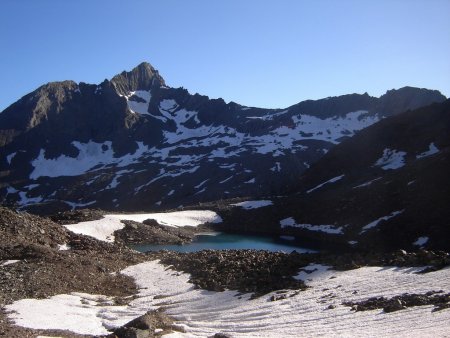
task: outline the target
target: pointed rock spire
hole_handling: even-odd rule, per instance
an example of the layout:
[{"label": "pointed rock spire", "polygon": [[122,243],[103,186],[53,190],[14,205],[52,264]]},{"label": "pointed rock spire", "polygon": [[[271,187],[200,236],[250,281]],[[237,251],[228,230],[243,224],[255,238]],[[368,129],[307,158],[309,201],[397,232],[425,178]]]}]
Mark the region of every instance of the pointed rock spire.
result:
[{"label": "pointed rock spire", "polygon": [[147,62],[143,62],[129,72],[124,71],[111,79],[111,82],[119,94],[125,95],[132,91],[141,90],[150,90],[155,87],[160,87],[165,85],[165,80],[158,74],[160,73]]}]

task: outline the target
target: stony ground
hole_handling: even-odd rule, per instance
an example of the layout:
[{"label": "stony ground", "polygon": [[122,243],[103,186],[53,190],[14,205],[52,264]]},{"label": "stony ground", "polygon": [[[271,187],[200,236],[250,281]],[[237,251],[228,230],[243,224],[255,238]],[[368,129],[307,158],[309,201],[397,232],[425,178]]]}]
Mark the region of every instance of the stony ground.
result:
[{"label": "stony ground", "polygon": [[[118,303],[125,301],[124,297],[133,296],[137,291],[133,280],[121,274],[113,274],[130,265],[144,261],[144,256],[126,248],[105,243],[87,237],[74,234],[50,220],[23,213],[17,213],[8,209],[0,208],[0,301],[1,307],[14,301],[25,298],[44,298],[59,294],[74,292],[82,292],[115,296]],[[39,331],[23,329],[15,326],[11,326],[6,319],[4,312],[0,312],[0,336],[11,337],[35,337]],[[1,263],[9,260],[20,260],[15,263],[1,266]],[[59,250],[59,245],[65,245],[70,246],[70,250]]]},{"label": "stony ground", "polygon": [[[303,282],[293,278],[301,268],[311,263],[321,263],[332,266],[341,271],[369,265],[374,266],[429,266],[424,273],[450,265],[450,255],[444,252],[420,251],[409,253],[400,250],[392,253],[345,253],[337,255],[332,253],[310,254],[299,254],[294,251],[290,254],[251,250],[204,251],[193,253],[178,253],[166,251],[144,254],[137,253],[118,243],[108,244],[89,237],[74,234],[52,220],[0,207],[0,308],[17,300],[27,298],[44,298],[59,294],[80,292],[113,296],[117,304],[122,304],[133,298],[137,291],[133,279],[117,273],[128,266],[148,260],[158,259],[170,268],[190,273],[192,283],[200,288],[217,291],[228,289],[253,293],[254,298],[275,290],[294,290],[298,292],[306,288]],[[396,298],[368,300],[364,304],[347,304],[360,311],[368,307],[393,308],[399,304],[406,307],[412,303],[436,304],[441,308],[448,307],[449,294],[430,293],[422,295],[400,295]],[[173,329],[171,319],[161,312],[150,312],[134,322],[115,332],[118,337],[127,337],[134,332],[150,335],[154,334],[150,327],[161,327],[167,332]],[[4,311],[0,309],[0,337],[35,337],[40,334],[68,337],[84,337],[69,332],[32,330],[12,325],[8,320]],[[59,216],[58,222],[70,223],[100,218],[103,212],[82,211]],[[126,238],[137,236],[151,226],[157,233],[158,224],[127,223],[130,231],[121,233]],[[189,238],[189,234],[180,231],[174,235]],[[4,265],[7,260],[19,260],[15,263]],[[156,233],[150,231],[150,237]]]}]

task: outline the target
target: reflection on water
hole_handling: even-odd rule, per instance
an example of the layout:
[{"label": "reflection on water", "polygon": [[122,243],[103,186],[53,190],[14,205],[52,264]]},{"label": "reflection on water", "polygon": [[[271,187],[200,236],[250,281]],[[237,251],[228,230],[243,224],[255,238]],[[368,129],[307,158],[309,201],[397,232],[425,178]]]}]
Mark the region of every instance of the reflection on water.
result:
[{"label": "reflection on water", "polygon": [[193,252],[208,249],[220,250],[229,249],[251,249],[275,251],[282,251],[288,253],[294,250],[300,253],[311,252],[318,252],[310,248],[303,247],[296,243],[293,237],[285,236],[276,237],[243,235],[220,233],[214,232],[216,233],[205,233],[197,235],[192,243],[181,245],[164,245],[142,244],[130,246],[134,249],[141,252],[164,250],[169,250],[181,252]]}]

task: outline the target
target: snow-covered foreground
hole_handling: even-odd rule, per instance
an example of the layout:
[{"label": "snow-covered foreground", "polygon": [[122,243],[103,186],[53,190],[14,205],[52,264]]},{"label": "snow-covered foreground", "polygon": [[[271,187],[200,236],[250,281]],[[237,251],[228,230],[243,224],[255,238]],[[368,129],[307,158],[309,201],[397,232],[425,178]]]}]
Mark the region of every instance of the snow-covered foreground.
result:
[{"label": "snow-covered foreground", "polygon": [[207,223],[218,223],[222,222],[221,217],[215,212],[207,210],[195,210],[191,211],[184,211],[164,213],[132,214],[115,214],[105,215],[102,219],[93,221],[82,222],[74,224],[65,225],[66,228],[75,233],[91,236],[100,240],[110,242],[114,242],[114,231],[122,229],[125,225],[120,221],[125,220],[129,220],[138,222],[142,222],[147,219],[154,219],[159,223],[163,225],[175,227],[188,226],[196,226]]},{"label": "snow-covered foreground", "polygon": [[[186,333],[173,333],[164,337],[206,337],[218,332],[229,332],[235,337],[311,337],[319,336],[362,337],[445,337],[450,331],[450,309],[431,313],[432,306],[414,307],[391,313],[385,313],[381,310],[353,312],[341,303],[345,301],[356,301],[375,296],[393,296],[405,293],[424,293],[432,290],[450,292],[450,268],[426,274],[415,274],[420,268],[367,267],[348,271],[334,271],[320,265],[313,265],[307,268],[313,273],[300,272],[298,278],[304,279],[311,288],[282,300],[270,301],[270,295],[249,301],[249,294],[238,296],[235,291],[211,292],[196,289],[188,283],[189,275],[168,270],[155,260],[126,268],[123,273],[133,277],[140,288],[139,297],[126,306],[111,306],[105,297],[79,294],[61,295],[43,300],[30,299],[18,301],[8,306],[9,316],[18,325],[39,329],[68,329],[85,334],[105,334],[107,328],[119,326],[151,309],[162,307],[186,329]],[[330,304],[336,307],[329,309]]]}]

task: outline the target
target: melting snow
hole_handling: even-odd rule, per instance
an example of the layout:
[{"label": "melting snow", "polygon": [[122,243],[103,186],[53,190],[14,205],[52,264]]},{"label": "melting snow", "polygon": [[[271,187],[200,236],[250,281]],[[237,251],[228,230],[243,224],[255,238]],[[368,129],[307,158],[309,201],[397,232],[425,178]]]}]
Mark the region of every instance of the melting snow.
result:
[{"label": "melting snow", "polygon": [[382,157],[378,159],[374,165],[380,167],[384,170],[397,169],[403,167],[405,164],[405,160],[404,158],[406,154],[406,152],[394,150],[387,148],[385,149],[384,149]]},{"label": "melting snow", "polygon": [[142,222],[147,219],[154,219],[159,223],[163,225],[175,227],[188,226],[196,226],[207,223],[218,223],[222,222],[222,218],[215,212],[207,210],[195,210],[191,211],[184,211],[164,213],[132,214],[115,214],[105,215],[102,219],[93,221],[82,222],[75,224],[63,225],[73,232],[90,236],[106,242],[114,242],[114,231],[122,229],[125,225],[120,221],[125,220],[129,220],[138,222]]},{"label": "melting snow", "polygon": [[174,337],[208,337],[220,332],[239,337],[263,337],[270,338],[307,336],[346,337],[445,337],[450,330],[450,310],[432,312],[432,306],[418,306],[387,314],[380,310],[354,312],[341,303],[348,301],[356,302],[373,297],[391,297],[405,293],[425,293],[432,290],[450,291],[449,268],[425,274],[417,274],[422,268],[367,267],[346,271],[335,271],[326,266],[315,264],[305,267],[296,278],[304,280],[310,288],[278,301],[268,301],[273,293],[250,301],[249,294],[240,295],[234,291],[215,292],[198,289],[188,282],[190,275],[183,273],[176,273],[155,261],[151,261],[129,267],[122,272],[134,278],[139,288],[138,297],[125,306],[112,306],[112,298],[78,293],[54,296],[48,299],[25,299],[6,306],[9,316],[17,325],[38,329],[67,329],[80,334],[95,335],[108,334],[107,329],[117,327],[151,310],[163,307],[167,314],[175,318],[176,324],[184,327],[187,332],[168,335]]},{"label": "melting snow", "polygon": [[294,218],[290,217],[280,221],[280,225],[282,229],[288,227],[305,229],[310,231],[314,231],[323,232],[330,234],[343,234],[343,228],[341,227],[337,228],[333,225],[321,225],[301,224],[297,224]]},{"label": "melting snow", "polygon": [[402,213],[405,210],[401,210],[399,211],[395,211],[390,214],[386,216],[381,217],[370,223],[362,227],[362,231],[359,233],[361,234],[372,228],[377,226],[381,221],[386,221]]},{"label": "melting snow", "polygon": [[255,200],[253,201],[246,201],[234,204],[230,204],[233,206],[237,206],[247,210],[252,209],[260,208],[263,207],[273,205],[273,202],[270,200]]},{"label": "melting snow", "polygon": [[428,150],[416,156],[417,160],[418,159],[430,156],[435,154],[439,152],[439,150],[435,145],[434,143],[430,143],[429,148]]},{"label": "melting snow", "polygon": [[307,191],[308,194],[316,190],[321,188],[323,186],[327,184],[336,182],[343,178],[345,176],[344,174],[330,179],[329,180],[322,183],[311,189]]}]

